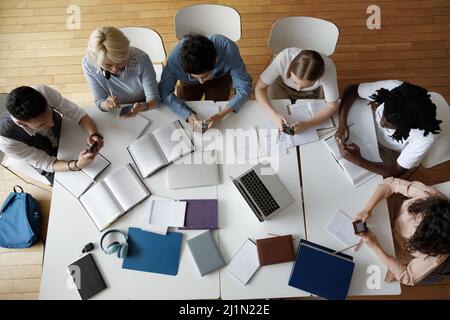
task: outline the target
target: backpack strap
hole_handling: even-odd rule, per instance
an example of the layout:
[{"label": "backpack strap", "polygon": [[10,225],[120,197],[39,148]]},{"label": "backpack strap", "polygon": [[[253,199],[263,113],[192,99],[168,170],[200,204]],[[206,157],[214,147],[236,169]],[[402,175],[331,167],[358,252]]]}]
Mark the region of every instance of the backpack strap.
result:
[{"label": "backpack strap", "polygon": [[[14,199],[18,193],[23,193],[23,190],[21,186],[17,185],[16,184],[13,188],[13,191],[8,197],[5,201],[3,205],[0,210],[0,217],[6,209],[10,203],[12,203]],[[20,192],[17,191],[16,188],[20,189]]]}]

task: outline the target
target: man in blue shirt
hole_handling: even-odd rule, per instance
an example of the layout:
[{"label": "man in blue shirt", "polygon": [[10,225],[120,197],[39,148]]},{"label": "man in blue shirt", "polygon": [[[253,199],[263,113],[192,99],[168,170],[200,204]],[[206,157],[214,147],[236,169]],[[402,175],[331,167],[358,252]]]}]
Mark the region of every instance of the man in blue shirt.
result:
[{"label": "man in blue shirt", "polygon": [[[236,94],[222,111],[211,117],[207,122],[209,129],[231,112],[238,112],[240,108],[250,97],[252,88],[252,78],[247,72],[236,44],[231,40],[221,35],[214,35],[207,37],[200,35],[193,34],[187,36],[176,45],[168,59],[166,65],[163,70],[159,86],[162,103],[168,105],[170,109],[182,118],[188,121],[194,128],[198,123],[195,112],[183,101],[192,101],[201,100],[204,94],[206,100],[224,101],[229,100],[231,84],[235,90]],[[173,93],[177,80],[180,80],[180,84],[177,88],[177,97]]]}]

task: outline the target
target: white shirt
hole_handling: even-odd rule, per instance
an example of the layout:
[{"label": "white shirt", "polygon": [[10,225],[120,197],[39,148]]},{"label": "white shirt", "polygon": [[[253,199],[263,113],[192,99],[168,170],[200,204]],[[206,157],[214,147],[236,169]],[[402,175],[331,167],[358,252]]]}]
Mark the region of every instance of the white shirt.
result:
[{"label": "white shirt", "polygon": [[[33,167],[49,172],[53,172],[54,171],[53,167],[56,157],[50,156],[44,151],[7,137],[0,136],[0,149],[8,156],[25,161],[26,162]],[[51,108],[77,123],[87,114],[84,110],[78,107],[77,105],[61,96],[59,92],[47,86],[40,85],[31,87],[42,94]],[[27,133],[31,136],[39,133],[40,134],[48,137],[53,146],[57,146],[57,140],[50,129],[44,132],[40,132],[24,126],[19,126]],[[17,124],[17,120],[12,117],[13,121]]]},{"label": "white shirt", "polygon": [[[426,153],[432,146],[434,139],[434,135],[430,132],[425,138],[424,131],[419,129],[411,129],[408,137],[406,140],[398,141],[392,138],[392,134],[396,131],[392,129],[383,128],[380,124],[384,109],[384,104],[380,104],[375,111],[375,119],[377,139],[380,144],[386,148],[400,152],[397,162],[400,166],[406,169],[410,169],[419,166]],[[371,100],[370,96],[376,93],[376,91],[382,88],[389,90],[391,90],[401,85],[403,82],[396,80],[387,80],[368,83],[363,83],[359,85],[358,90],[359,97]]]},{"label": "white shirt", "polygon": [[[272,62],[264,71],[260,76],[260,79],[267,85],[273,84],[278,77],[281,77],[282,81],[288,86],[296,90],[297,86],[292,79],[287,77],[287,72],[291,63],[298,54],[305,49],[295,48],[287,48],[282,51],[274,58]],[[324,61],[324,74],[314,85],[308,88],[302,88],[301,91],[311,91],[321,86],[323,87],[324,97],[327,102],[333,102],[339,100],[339,93],[337,81],[336,68],[334,62],[327,56],[320,53]]]}]

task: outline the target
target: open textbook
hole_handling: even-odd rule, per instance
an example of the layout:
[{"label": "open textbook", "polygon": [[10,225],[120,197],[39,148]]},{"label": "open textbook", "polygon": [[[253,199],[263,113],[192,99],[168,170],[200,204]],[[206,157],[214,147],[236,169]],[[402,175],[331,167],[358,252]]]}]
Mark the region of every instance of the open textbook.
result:
[{"label": "open textbook", "polygon": [[133,168],[131,164],[127,164],[106,177],[104,180],[94,185],[85,193],[80,197],[80,201],[92,220],[100,231],[104,230],[115,221],[138,204],[148,197],[150,193]]},{"label": "open textbook", "polygon": [[141,174],[145,179],[160,169],[179,159],[195,150],[194,146],[189,135],[178,120],[177,120],[164,127],[156,129],[152,133],[146,134],[142,136],[130,145],[127,149]]},{"label": "open textbook", "polygon": [[[324,100],[307,100],[305,101],[301,99],[298,99],[295,104],[289,107],[292,114],[293,113],[299,109],[305,109],[309,111],[310,117],[314,117],[320,112],[327,107],[327,102]],[[334,123],[332,118],[330,118],[325,121],[315,126],[317,130],[326,129],[330,129],[335,127]]]},{"label": "open textbook", "polygon": [[[338,145],[333,134],[323,140],[338,164],[349,178],[353,185],[358,186],[375,176],[376,174],[348,161],[341,156]],[[362,157],[370,161],[379,162],[381,161],[379,154],[377,142],[371,142],[369,138],[363,133],[355,132],[354,127],[356,126],[350,125],[349,130],[350,131],[349,138],[345,143],[348,144],[355,143],[360,149]]]},{"label": "open textbook", "polygon": [[80,171],[69,171],[57,172],[55,179],[60,184],[74,196],[78,198],[93,184],[95,179],[110,165],[110,161],[100,154],[98,154],[91,164],[88,167],[84,168]]}]

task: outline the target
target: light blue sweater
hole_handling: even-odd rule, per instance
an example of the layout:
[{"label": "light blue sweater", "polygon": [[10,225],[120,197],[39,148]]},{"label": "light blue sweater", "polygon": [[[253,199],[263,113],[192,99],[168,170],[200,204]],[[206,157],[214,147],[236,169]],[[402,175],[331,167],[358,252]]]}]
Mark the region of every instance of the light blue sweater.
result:
[{"label": "light blue sweater", "polygon": [[123,104],[148,101],[153,100],[160,102],[158,87],[156,76],[152,63],[148,55],[138,48],[131,47],[131,52],[130,59],[124,71],[118,76],[111,75],[109,81],[103,76],[101,70],[98,70],[97,67],[91,64],[86,55],[82,61],[83,72],[92,91],[95,99],[96,106],[100,108],[101,102],[105,101],[110,94],[110,89],[113,95],[117,97],[119,104]]}]

